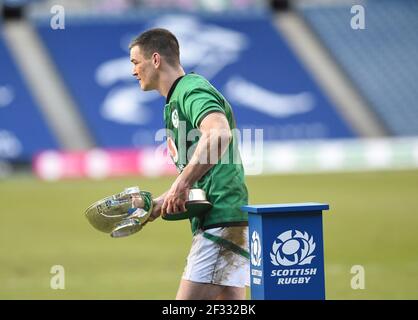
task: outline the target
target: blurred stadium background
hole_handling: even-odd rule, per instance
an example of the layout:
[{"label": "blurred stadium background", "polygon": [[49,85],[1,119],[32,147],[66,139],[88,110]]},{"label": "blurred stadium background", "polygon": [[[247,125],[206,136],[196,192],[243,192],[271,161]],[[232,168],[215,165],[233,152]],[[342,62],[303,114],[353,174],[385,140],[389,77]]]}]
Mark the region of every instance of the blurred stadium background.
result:
[{"label": "blurred stadium background", "polygon": [[[208,77],[232,103],[239,129],[264,130],[262,150],[255,144],[244,156],[251,203],[326,202],[332,209],[324,214],[327,299],[418,299],[418,63],[418,2],[414,0],[309,0],[304,1],[222,0],[3,0],[0,6],[0,219],[0,299],[174,299],[191,240],[188,222],[157,221],[132,237],[115,240],[92,229],[82,212],[93,201],[135,184],[158,195],[168,188],[175,172],[165,157],[155,158],[155,149],[164,144],[155,134],[163,127],[162,108],[164,101],[157,93],[140,91],[131,71],[127,46],[132,37],[149,27],[164,26],[179,37],[182,62],[187,72],[194,71]],[[65,267],[65,291],[50,288],[51,269],[55,264]],[[351,289],[351,267],[359,264],[365,268],[365,290]],[[351,10],[355,4],[365,8],[365,29],[352,29],[351,21],[357,12]]]}]

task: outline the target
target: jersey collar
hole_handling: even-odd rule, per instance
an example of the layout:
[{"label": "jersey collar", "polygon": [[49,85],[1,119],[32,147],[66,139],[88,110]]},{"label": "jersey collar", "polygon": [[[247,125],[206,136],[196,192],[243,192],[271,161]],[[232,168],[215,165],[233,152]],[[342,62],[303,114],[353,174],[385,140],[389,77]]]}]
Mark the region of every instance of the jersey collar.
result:
[{"label": "jersey collar", "polygon": [[173,93],[178,83],[184,76],[185,75],[181,76],[175,80],[170,89],[167,95],[166,102],[166,104],[168,104]]}]

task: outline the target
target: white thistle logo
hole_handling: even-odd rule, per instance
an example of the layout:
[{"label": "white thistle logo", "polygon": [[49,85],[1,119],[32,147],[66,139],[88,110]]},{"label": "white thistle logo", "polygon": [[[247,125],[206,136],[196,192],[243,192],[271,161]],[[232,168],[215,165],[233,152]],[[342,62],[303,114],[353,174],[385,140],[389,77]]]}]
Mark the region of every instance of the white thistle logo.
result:
[{"label": "white thistle logo", "polygon": [[261,243],[259,235],[256,231],[253,231],[251,239],[251,264],[257,267],[261,265]]},{"label": "white thistle logo", "polygon": [[311,255],[315,249],[316,245],[313,240],[313,237],[306,232],[303,233],[297,230],[289,230],[280,234],[274,242],[272,246],[272,251],[270,254],[272,264],[276,266],[284,266],[303,265],[310,264],[315,255]]}]

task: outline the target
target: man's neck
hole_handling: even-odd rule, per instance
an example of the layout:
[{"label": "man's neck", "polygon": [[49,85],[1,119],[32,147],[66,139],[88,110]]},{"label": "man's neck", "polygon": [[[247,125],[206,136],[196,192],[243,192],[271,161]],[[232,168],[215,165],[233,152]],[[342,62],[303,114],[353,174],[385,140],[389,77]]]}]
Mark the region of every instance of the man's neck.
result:
[{"label": "man's neck", "polygon": [[166,98],[168,94],[170,89],[175,81],[180,77],[186,74],[181,66],[179,68],[175,69],[170,69],[166,72],[161,75],[160,81],[160,85],[158,89],[159,93]]}]

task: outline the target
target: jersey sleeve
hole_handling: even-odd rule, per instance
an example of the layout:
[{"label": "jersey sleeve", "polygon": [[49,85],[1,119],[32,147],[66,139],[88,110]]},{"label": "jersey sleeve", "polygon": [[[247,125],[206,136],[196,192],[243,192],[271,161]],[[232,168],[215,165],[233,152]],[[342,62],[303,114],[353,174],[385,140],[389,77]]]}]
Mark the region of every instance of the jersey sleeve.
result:
[{"label": "jersey sleeve", "polygon": [[222,103],[219,98],[215,93],[210,90],[206,88],[195,88],[186,95],[183,106],[185,115],[192,124],[195,129],[200,125],[201,120],[210,113],[215,112],[221,112],[225,114],[225,112],[222,107]]}]

